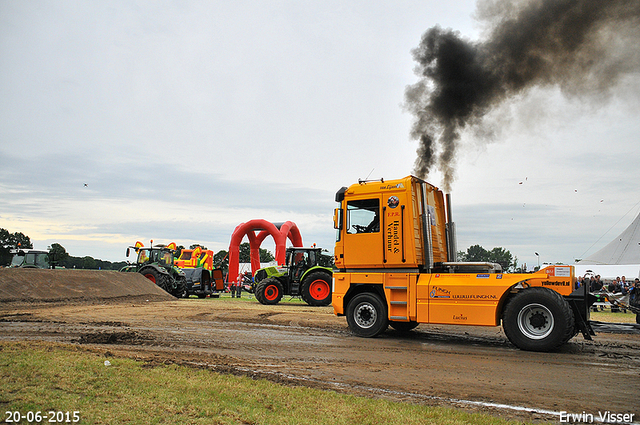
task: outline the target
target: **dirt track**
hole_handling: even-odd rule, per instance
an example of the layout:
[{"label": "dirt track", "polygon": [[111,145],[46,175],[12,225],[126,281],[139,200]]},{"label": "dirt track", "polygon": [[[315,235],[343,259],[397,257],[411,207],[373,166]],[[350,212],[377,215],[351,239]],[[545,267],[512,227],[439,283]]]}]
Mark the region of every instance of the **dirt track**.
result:
[{"label": "dirt track", "polygon": [[[160,297],[153,286],[145,288],[145,279],[136,283],[136,294],[125,298],[113,287],[101,301],[95,298],[95,286],[86,284],[86,274],[77,274],[78,283],[70,279],[71,273],[48,279],[47,302],[34,298],[24,301],[4,298],[0,304],[0,340],[41,340],[77,344],[112,355],[123,355],[154,363],[175,363],[262,378],[293,385],[302,385],[376,397],[485,410],[497,415],[523,419],[558,419],[548,414],[561,411],[598,414],[607,410],[616,413],[635,413],[636,423],[640,417],[637,401],[640,397],[640,335],[600,333],[592,343],[578,336],[556,353],[531,353],[518,350],[509,344],[499,328],[454,327],[423,325],[406,334],[390,330],[377,339],[363,339],[350,335],[344,317],[334,317],[332,307],[316,308],[297,303],[284,302],[276,306],[263,306],[249,299],[177,299]],[[0,269],[0,293],[15,293],[21,285],[19,277],[9,281]],[[511,407],[485,406],[478,402],[504,404]],[[83,291],[89,292],[85,299],[77,296]],[[64,298],[71,286],[73,297]],[[523,412],[512,407],[526,407]]]},{"label": "dirt track", "polygon": [[79,344],[156,363],[176,363],[265,378],[275,381],[380,397],[487,410],[511,417],[541,418],[544,414],[482,407],[456,400],[491,402],[541,410],[596,413],[602,411],[637,413],[640,390],[640,336],[600,334],[593,343],[576,338],[557,353],[529,353],[512,348],[498,328],[455,328],[423,325],[405,335],[390,330],[376,339],[363,339],[352,336],[347,329],[345,319],[333,316],[331,307],[313,308],[287,302],[276,306],[262,306],[255,301],[224,299],[189,299],[158,302],[146,301],[67,305],[63,304],[3,303],[0,308],[0,340],[34,339]]}]

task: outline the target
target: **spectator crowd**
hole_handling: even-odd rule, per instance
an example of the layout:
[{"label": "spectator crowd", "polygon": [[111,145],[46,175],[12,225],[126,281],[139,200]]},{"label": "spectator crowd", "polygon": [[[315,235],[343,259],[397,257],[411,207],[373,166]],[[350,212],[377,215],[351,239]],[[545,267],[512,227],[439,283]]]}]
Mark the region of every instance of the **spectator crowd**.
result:
[{"label": "spectator crowd", "polygon": [[[587,286],[590,292],[595,294],[607,292],[610,293],[623,296],[629,295],[629,299],[628,304],[633,307],[640,308],[640,278],[635,278],[634,282],[627,281],[625,276],[617,277],[609,282],[605,282],[602,280],[600,275],[588,275],[579,277],[577,281],[577,287]],[[612,311],[619,311],[619,309],[615,308],[615,303],[612,303]]]}]

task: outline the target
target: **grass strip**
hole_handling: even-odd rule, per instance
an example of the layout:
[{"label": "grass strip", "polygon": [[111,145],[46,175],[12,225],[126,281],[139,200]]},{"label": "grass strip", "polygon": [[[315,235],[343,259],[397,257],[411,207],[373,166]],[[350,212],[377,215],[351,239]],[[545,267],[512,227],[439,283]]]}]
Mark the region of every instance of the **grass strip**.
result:
[{"label": "grass strip", "polygon": [[590,312],[590,320],[611,323],[636,323],[636,314],[628,310],[626,313],[621,311],[619,312],[612,312],[609,310],[604,310],[596,312]]},{"label": "grass strip", "polygon": [[0,403],[5,421],[9,411],[19,411],[22,415],[39,410],[46,419],[48,412],[78,412],[81,424],[349,424],[383,424],[387,425],[428,424],[458,425],[509,424],[519,423],[480,413],[470,413],[459,409],[436,407],[346,395],[330,391],[299,387],[289,387],[262,380],[256,380],[177,365],[163,365],[150,367],[148,363],[126,358],[108,357],[80,347],[42,342],[1,342],[0,347]]}]

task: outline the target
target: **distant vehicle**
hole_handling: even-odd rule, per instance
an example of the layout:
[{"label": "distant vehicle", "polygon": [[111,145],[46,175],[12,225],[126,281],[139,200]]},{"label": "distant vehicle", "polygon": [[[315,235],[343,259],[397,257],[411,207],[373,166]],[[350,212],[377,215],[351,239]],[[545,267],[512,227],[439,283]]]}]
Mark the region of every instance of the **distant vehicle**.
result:
[{"label": "distant vehicle", "polygon": [[219,297],[218,291],[224,291],[224,282],[222,269],[213,266],[213,251],[197,246],[195,249],[181,249],[179,258],[175,259],[174,265],[179,268],[184,272],[186,279],[186,289],[182,296],[187,297],[191,295],[196,295],[200,298],[204,298],[208,296],[215,298]]},{"label": "distant vehicle", "polygon": [[317,248],[288,247],[286,251],[286,261],[284,265],[279,267],[272,266],[260,269],[255,274],[254,290],[256,298],[261,304],[270,305],[277,304],[284,295],[299,296],[308,304],[314,306],[325,306],[331,304],[332,296],[332,268],[320,266],[320,259],[323,249]]},{"label": "distant vehicle", "polygon": [[168,246],[158,244],[154,246],[144,247],[142,243],[138,241],[134,246],[127,248],[126,255],[130,256],[130,249],[133,248],[137,255],[136,263],[130,264],[122,268],[120,272],[136,272],[141,274],[172,295],[178,298],[183,297],[186,292],[187,284],[185,273],[180,269],[174,265],[175,257],[175,243]]},{"label": "distant vehicle", "polygon": [[13,256],[11,264],[9,267],[18,268],[32,268],[47,269],[51,268],[48,251],[29,249],[18,249],[12,252]]}]

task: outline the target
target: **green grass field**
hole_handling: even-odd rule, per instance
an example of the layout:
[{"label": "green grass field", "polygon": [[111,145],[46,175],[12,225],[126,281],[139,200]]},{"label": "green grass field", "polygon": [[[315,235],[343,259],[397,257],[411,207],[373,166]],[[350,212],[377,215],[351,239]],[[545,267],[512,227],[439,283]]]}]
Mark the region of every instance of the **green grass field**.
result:
[{"label": "green grass field", "polygon": [[595,312],[590,312],[590,320],[612,323],[636,323],[636,314],[632,313],[628,310],[626,313],[622,312],[611,312],[610,309],[604,309],[606,310]]},{"label": "green grass field", "polygon": [[2,380],[0,400],[4,420],[15,417],[11,412],[19,412],[23,415],[41,413],[43,423],[48,423],[49,417],[68,413],[72,424],[75,411],[80,424],[363,424],[405,425],[410,424],[503,424],[514,423],[492,416],[455,409],[403,403],[346,395],[324,390],[284,386],[266,381],[221,374],[206,370],[173,365],[151,366],[147,363],[125,358],[109,357],[77,346],[37,342],[0,342],[0,372]]}]

